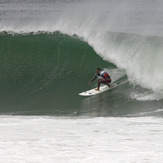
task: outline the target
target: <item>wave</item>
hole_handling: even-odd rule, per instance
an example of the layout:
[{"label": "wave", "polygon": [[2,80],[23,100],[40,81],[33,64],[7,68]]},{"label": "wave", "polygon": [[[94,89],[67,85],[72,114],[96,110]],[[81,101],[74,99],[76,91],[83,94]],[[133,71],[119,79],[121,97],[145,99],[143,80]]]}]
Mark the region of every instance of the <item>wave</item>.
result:
[{"label": "wave", "polygon": [[[85,104],[85,100],[83,101],[78,95],[79,92],[90,89],[87,83],[92,77],[96,67],[101,67],[110,73],[113,81],[117,81],[120,83],[127,80],[126,71],[120,69],[113,63],[104,60],[94,51],[95,50],[80,38],[76,36],[71,37],[58,32],[49,34],[48,33],[28,34],[16,34],[0,33],[0,40],[1,45],[0,54],[0,63],[1,67],[0,74],[0,101],[1,105],[0,109],[1,113],[28,114],[67,114],[71,113],[76,114],[85,114],[85,107],[90,108],[102,107],[106,108],[109,103],[113,100],[118,100],[113,108],[117,106],[122,107],[121,102],[119,102],[129,98],[134,105],[133,98],[137,101],[142,97],[140,90],[145,93],[147,91],[140,87],[133,88],[133,86],[128,83],[117,88],[117,96],[114,91],[107,95],[111,101],[104,98],[103,104],[97,105],[97,99],[95,98]],[[152,102],[155,106],[155,101],[161,102],[162,100],[161,95],[157,96],[153,96]],[[148,97],[143,101],[151,101],[151,96]],[[91,86],[96,88],[96,82]],[[124,97],[121,98],[122,93]],[[90,110],[86,110],[91,112]]]},{"label": "wave", "polygon": [[[87,37],[82,36],[82,39],[88,43],[96,52],[99,55],[105,60],[111,62],[121,69],[124,69],[129,79],[132,84],[138,84],[145,88],[151,89],[151,90],[162,94],[163,88],[163,78],[162,74],[163,72],[162,63],[163,39],[160,37],[143,36],[131,34],[121,33],[112,33],[108,32],[106,33],[94,34],[90,37],[86,38]],[[46,31],[42,32],[38,32],[38,34],[41,33],[43,34],[47,32]],[[70,36],[74,36],[76,34],[74,34]]]},{"label": "wave", "polygon": [[[76,35],[81,38],[91,46],[96,52],[99,55],[104,59],[114,64],[121,69],[125,70],[130,81],[130,82],[138,84],[145,88],[147,88],[159,93],[163,91],[163,71],[162,64],[163,38],[161,32],[162,25],[159,17],[162,10],[158,8],[158,13],[155,13],[158,19],[155,19],[148,14],[155,10],[152,2],[146,4],[146,1],[138,2],[132,1],[127,1],[122,2],[118,0],[119,3],[110,0],[109,2],[105,0],[95,3],[91,0],[87,1],[57,1],[50,1],[46,3],[40,0],[40,4],[36,1],[32,2],[24,1],[20,4],[21,8],[17,5],[17,0],[10,2],[3,2],[0,6],[2,10],[0,14],[1,23],[0,24],[0,32],[16,33],[20,34],[24,33],[28,34],[31,33],[53,33],[57,31],[70,36]],[[157,4],[163,4],[158,0],[154,3]],[[145,25],[144,21],[145,19],[147,23]],[[154,33],[151,29],[155,29]],[[134,14],[130,11],[133,10]],[[154,21],[156,21],[153,27]]]},{"label": "wave", "polygon": [[[95,3],[91,0],[87,1],[52,1],[45,2],[41,0],[39,1],[22,1],[18,7],[17,0],[10,2],[2,2],[0,6],[1,10],[0,17],[1,21],[0,26],[0,32],[6,31],[9,33],[27,33],[52,32],[52,33],[58,31],[71,36],[76,35],[82,38],[104,59],[111,62],[120,68],[125,70],[131,82],[141,85],[142,87],[150,89],[157,92],[162,92],[163,86],[163,71],[162,64],[163,38],[158,36],[163,36],[160,29],[162,26],[160,19],[160,13],[162,12],[162,8],[157,7],[157,12],[155,12],[154,4],[161,6],[162,2],[158,0],[153,3],[152,2],[148,3],[144,0],[140,2],[127,0],[123,2],[119,0],[115,2],[112,0],[108,1],[104,0]],[[150,14],[152,10],[155,15],[154,19]],[[155,32],[150,30],[155,28]],[[144,22],[146,19],[146,25]]]},{"label": "wave", "polygon": [[[75,96],[83,89],[88,89],[88,82],[92,76],[97,66],[106,67],[113,70],[116,66],[113,64],[102,60],[89,45],[75,36],[71,37],[61,34],[57,32],[52,34],[39,34],[35,35],[31,34],[25,35],[13,35],[5,33],[1,33],[0,38],[1,47],[0,52],[0,63],[1,67],[0,74],[0,82],[1,110],[3,111],[12,110],[16,107],[17,110],[24,109],[30,109],[34,110],[36,104],[38,109],[43,108],[50,108],[55,106],[55,108],[65,107],[69,105],[73,101]],[[64,98],[67,99],[67,104],[64,105],[63,100]],[[73,105],[75,106],[79,103]]]},{"label": "wave", "polygon": [[[63,108],[70,108],[64,111],[80,109],[79,104],[84,107],[90,105],[85,105],[77,95],[79,91],[89,89],[87,82],[97,66],[107,69],[111,74],[114,81],[119,80],[126,80],[130,81],[121,88],[117,88],[122,104],[127,98],[132,104],[132,108],[136,101],[143,102],[147,102],[158,109],[163,97],[163,75],[162,59],[163,43],[162,24],[159,16],[162,12],[162,8],[158,8],[156,13],[152,2],[148,3],[144,0],[140,2],[127,0],[123,2],[119,0],[118,3],[112,0],[108,1],[105,0],[95,3],[91,0],[87,1],[50,1],[45,2],[41,0],[37,1],[23,1],[17,6],[17,0],[10,2],[4,2],[0,3],[0,41],[1,45],[0,52],[0,60],[1,67],[0,74],[0,83],[1,111],[14,110],[22,110],[32,110],[33,113],[35,109],[43,110],[55,107],[55,112]],[[103,99],[104,103],[103,107],[107,109],[108,100]],[[114,97],[107,96],[115,100],[116,96],[114,91],[110,94]],[[162,2],[158,0],[153,3],[162,5]],[[150,15],[152,10],[156,19]],[[142,107],[148,107],[149,105],[143,103]],[[121,94],[125,92],[124,98],[121,99]]]}]

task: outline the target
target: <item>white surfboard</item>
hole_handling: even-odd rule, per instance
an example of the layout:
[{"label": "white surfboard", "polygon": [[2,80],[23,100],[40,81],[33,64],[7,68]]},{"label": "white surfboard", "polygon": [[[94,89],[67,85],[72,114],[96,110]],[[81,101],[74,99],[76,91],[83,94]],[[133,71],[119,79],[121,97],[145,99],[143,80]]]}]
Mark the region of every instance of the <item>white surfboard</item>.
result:
[{"label": "white surfboard", "polygon": [[124,81],[120,83],[114,83],[116,82],[112,83],[111,82],[111,87],[109,87],[106,85],[104,85],[100,86],[100,90],[98,91],[95,90],[96,88],[83,92],[79,93],[80,96],[91,96],[99,94],[111,89],[115,88],[128,82],[128,80],[127,80],[125,81]]},{"label": "white surfboard", "polygon": [[95,90],[96,88],[89,90],[78,94],[81,96],[90,96],[98,94],[106,91],[110,89],[112,89],[106,85],[102,85],[104,86],[101,86],[99,91]]}]

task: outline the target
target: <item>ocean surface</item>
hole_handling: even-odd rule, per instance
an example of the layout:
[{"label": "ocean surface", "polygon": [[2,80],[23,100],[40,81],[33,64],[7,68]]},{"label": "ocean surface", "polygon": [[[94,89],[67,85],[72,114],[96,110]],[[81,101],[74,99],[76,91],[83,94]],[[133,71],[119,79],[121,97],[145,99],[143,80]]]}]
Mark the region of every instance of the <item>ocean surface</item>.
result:
[{"label": "ocean surface", "polygon": [[[103,163],[107,162],[162,163],[163,157],[163,44],[163,2],[159,0],[80,0],[0,0],[0,128],[2,133],[0,137],[0,162],[5,163],[37,163],[92,162]],[[93,77],[97,67],[100,67],[109,73],[113,82],[117,84],[117,87],[98,95],[90,97],[80,97],[78,93],[97,87],[97,81],[93,81],[92,85],[88,85],[88,81]]]}]

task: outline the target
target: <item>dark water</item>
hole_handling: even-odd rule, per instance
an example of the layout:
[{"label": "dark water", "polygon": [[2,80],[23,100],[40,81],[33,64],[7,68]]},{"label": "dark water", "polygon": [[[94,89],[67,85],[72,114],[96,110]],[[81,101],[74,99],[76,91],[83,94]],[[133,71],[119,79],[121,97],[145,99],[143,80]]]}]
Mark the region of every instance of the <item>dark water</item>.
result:
[{"label": "dark water", "polygon": [[111,68],[115,67],[114,65],[103,61],[94,51],[93,49],[84,42],[75,37],[73,38],[57,33],[52,34],[24,35],[15,35],[1,34],[0,38],[1,50],[0,49],[1,59],[0,63],[1,67],[0,76],[1,112],[12,112],[21,111],[19,112],[27,111],[36,112],[40,111],[44,114],[50,111],[55,112],[63,110],[67,112],[72,109],[78,109],[80,104],[80,97],[77,96],[79,92],[89,88],[87,83],[93,75],[97,65],[102,66],[107,66]]},{"label": "dark water", "polygon": [[[162,116],[162,106],[163,102],[160,97],[155,97],[154,93],[139,86],[134,86],[128,82],[128,79],[125,73],[113,64],[107,61],[105,61],[97,55],[93,48],[76,36],[72,36],[64,35],[58,32],[48,34],[44,33],[36,34],[15,34],[15,35],[4,33],[0,33],[0,114],[6,114],[41,115],[66,115],[111,116],[130,116],[153,115]],[[77,95],[78,93],[92,88],[97,86],[95,81],[91,86],[88,86],[88,81],[93,77],[96,67],[106,68],[112,77],[113,81],[115,81],[119,84],[125,82],[122,85],[104,93],[96,96],[84,98]],[[144,100],[143,96],[148,96]],[[151,96],[152,100],[148,97]]]}]

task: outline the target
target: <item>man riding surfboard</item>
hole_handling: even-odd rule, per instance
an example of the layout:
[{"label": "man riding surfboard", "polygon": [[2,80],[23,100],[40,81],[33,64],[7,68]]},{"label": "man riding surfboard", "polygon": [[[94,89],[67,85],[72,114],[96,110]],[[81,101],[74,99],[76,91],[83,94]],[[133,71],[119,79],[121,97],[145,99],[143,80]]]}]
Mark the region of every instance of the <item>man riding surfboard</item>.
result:
[{"label": "man riding surfboard", "polygon": [[110,75],[106,72],[101,70],[101,68],[97,68],[96,70],[96,74],[95,74],[94,78],[92,78],[89,82],[90,85],[96,78],[101,77],[103,78],[101,79],[99,79],[98,82],[98,87],[94,90],[99,91],[100,90],[100,86],[101,84],[105,84],[108,85],[109,88],[110,86],[109,82],[110,83],[111,83],[111,79]]}]

